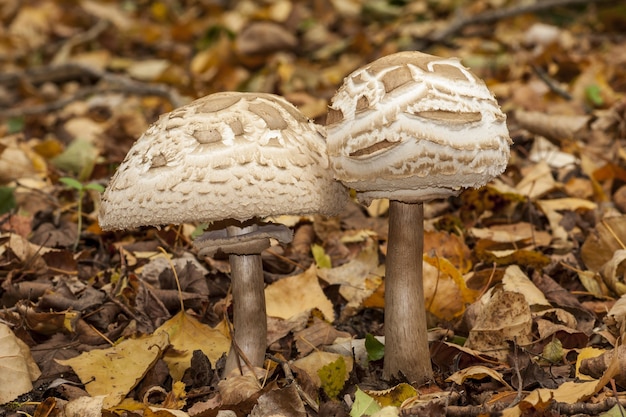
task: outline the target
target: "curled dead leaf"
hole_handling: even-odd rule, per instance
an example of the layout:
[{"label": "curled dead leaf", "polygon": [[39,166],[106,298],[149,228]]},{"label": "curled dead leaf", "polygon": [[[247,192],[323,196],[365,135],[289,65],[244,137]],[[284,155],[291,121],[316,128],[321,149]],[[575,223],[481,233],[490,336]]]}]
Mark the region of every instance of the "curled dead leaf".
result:
[{"label": "curled dead leaf", "polygon": [[615,250],[611,259],[602,266],[600,273],[602,276],[605,284],[618,295],[622,295],[626,294],[626,283],[625,279],[626,267],[626,249]]},{"label": "curled dead leaf", "polygon": [[465,346],[472,349],[488,353],[502,361],[506,359],[509,349],[509,342],[514,342],[520,345],[526,345],[532,341],[532,317],[529,304],[522,293],[507,291],[501,288],[496,288],[483,296],[484,300],[478,302],[483,304],[475,325],[471,330]]}]

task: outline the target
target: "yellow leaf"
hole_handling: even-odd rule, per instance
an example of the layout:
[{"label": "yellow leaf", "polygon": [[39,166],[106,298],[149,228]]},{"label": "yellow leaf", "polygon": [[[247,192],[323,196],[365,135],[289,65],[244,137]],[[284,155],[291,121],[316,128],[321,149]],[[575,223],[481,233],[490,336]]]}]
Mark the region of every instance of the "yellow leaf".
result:
[{"label": "yellow leaf", "polygon": [[316,264],[318,268],[331,268],[332,264],[330,256],[327,254],[322,246],[314,243],[311,247],[311,251],[313,255]]},{"label": "yellow leaf", "polygon": [[42,374],[33,360],[28,346],[19,339],[15,335],[7,325],[0,323],[0,404],[4,404],[33,389],[32,382]]},{"label": "yellow leaf", "polygon": [[577,357],[575,369],[576,369],[576,378],[580,380],[595,380],[595,379],[587,375],[580,372],[580,366],[583,360],[586,359],[597,357],[601,355],[607,351],[605,349],[601,349],[590,347],[586,347],[581,349]]},{"label": "yellow leaf", "polygon": [[615,359],[600,379],[581,383],[570,381],[564,383],[554,390],[543,388],[534,390],[517,405],[511,408],[505,409],[502,414],[503,417],[519,417],[522,413],[520,405],[529,406],[534,406],[552,400],[559,402],[571,404],[582,402],[586,400],[601,390],[619,371],[619,361],[616,354]]},{"label": "yellow leaf", "polygon": [[501,383],[509,390],[513,390],[511,386],[505,381],[500,373],[490,368],[480,365],[468,367],[456,372],[446,379],[446,382],[453,382],[458,385],[462,385],[466,379],[474,379],[481,380],[485,378],[490,377],[495,380]]},{"label": "yellow leaf", "polygon": [[57,360],[59,364],[70,366],[78,376],[85,386],[86,391],[92,396],[107,395],[103,402],[104,408],[108,408],[117,405],[140,380],[144,377],[146,373],[162,355],[165,348],[169,346],[168,334],[163,331],[153,335],[136,339],[125,340],[110,348],[86,352],[74,358],[66,360]]},{"label": "yellow leaf", "polygon": [[529,172],[525,172],[521,181],[517,184],[516,188],[519,194],[526,196],[533,200],[553,190],[558,186],[552,175],[550,166],[548,164],[544,159],[537,163],[538,164],[533,165]]},{"label": "yellow leaf", "polygon": [[341,357],[345,363],[345,373],[343,377],[344,382],[348,378],[353,366],[353,361],[352,357],[340,355],[336,353],[319,351],[316,351],[303,358],[293,361],[293,365],[306,372],[311,379],[314,385],[318,388],[322,386],[322,381],[319,376],[318,371],[327,365],[336,361]]},{"label": "yellow leaf", "polygon": [[334,321],[334,309],[331,301],[327,298],[319,284],[316,266],[312,265],[309,269],[298,275],[291,276],[281,279],[270,285],[265,290],[265,294],[268,316],[286,319],[290,318],[311,310],[317,308],[322,312],[327,320]]},{"label": "yellow leaf", "polygon": [[340,355],[336,360],[321,367],[317,372],[318,376],[320,379],[322,388],[329,398],[336,399],[345,385],[346,369],[346,362]]},{"label": "yellow leaf", "polygon": [[370,397],[374,398],[381,407],[391,406],[400,407],[404,401],[417,395],[418,395],[417,390],[412,386],[406,383],[401,383],[389,389],[380,391],[368,390],[364,390]]},{"label": "yellow leaf", "polygon": [[162,331],[168,333],[171,344],[174,349],[170,349],[164,356],[164,360],[167,364],[172,378],[176,381],[181,379],[186,369],[190,366],[192,354],[194,350],[201,350],[209,359],[213,365],[224,353],[230,349],[230,339],[225,333],[200,322],[191,316],[181,311],[176,315],[159,327],[156,332]]},{"label": "yellow leaf", "polygon": [[467,305],[475,301],[478,292],[468,288],[463,277],[456,267],[447,259],[440,257],[431,257],[424,254],[424,267],[423,271],[424,279],[424,284],[425,304],[430,312],[436,316],[448,320],[450,320],[463,314]]},{"label": "yellow leaf", "polygon": [[384,265],[379,265],[378,249],[378,245],[375,239],[370,236],[365,236],[365,244],[361,250],[357,257],[338,267],[329,269],[321,269],[317,271],[319,277],[330,284],[340,285],[339,292],[348,302],[347,306],[353,308],[358,308],[362,306],[363,301],[372,295],[381,285],[384,272]]}]

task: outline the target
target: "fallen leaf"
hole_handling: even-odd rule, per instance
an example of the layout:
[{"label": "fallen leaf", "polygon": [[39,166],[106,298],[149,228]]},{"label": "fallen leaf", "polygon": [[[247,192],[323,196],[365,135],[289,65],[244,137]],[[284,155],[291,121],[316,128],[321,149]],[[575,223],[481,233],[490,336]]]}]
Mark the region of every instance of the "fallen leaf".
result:
[{"label": "fallen leaf", "polygon": [[352,357],[329,352],[317,351],[305,357],[295,360],[292,364],[296,367],[304,371],[308,374],[312,381],[318,388],[322,386],[322,381],[318,373],[320,369],[327,365],[336,361],[341,357],[345,362],[345,373],[343,376],[344,382],[348,378],[353,366],[353,361]]},{"label": "fallen leaf", "polygon": [[585,401],[604,387],[618,372],[620,364],[616,355],[614,360],[613,360],[600,379],[581,383],[570,381],[565,382],[555,389],[540,388],[533,391],[528,395],[517,406],[503,410],[502,417],[517,417],[522,415],[521,406],[530,407],[550,401],[572,404]]},{"label": "fallen leaf", "polygon": [[[168,335],[165,331],[157,334],[139,338],[125,340],[110,348],[90,351],[68,360],[56,360],[60,364],[70,366],[84,384],[87,391],[92,397],[106,395],[103,404],[104,408],[109,408],[118,404],[143,377],[146,373],[162,355],[165,349],[169,344]],[[139,356],[137,352],[143,352]]]},{"label": "fallen leaf", "polygon": [[604,282],[613,292],[619,296],[626,294],[626,281],[624,281],[624,273],[626,270],[626,249],[619,249],[621,250],[616,250],[610,260],[605,263],[600,270],[600,273],[603,278]]},{"label": "fallen leaf", "polygon": [[30,350],[27,345],[15,336],[15,335],[7,325],[0,323],[0,404],[4,404],[15,399],[20,395],[28,392],[33,389],[32,381],[35,381],[41,374],[37,365],[30,354]]},{"label": "fallen leaf", "polygon": [[365,390],[366,393],[373,398],[383,407],[391,406],[396,407],[400,407],[406,400],[418,395],[418,391],[412,386],[406,383],[401,383],[388,389],[382,390]]},{"label": "fallen leaf", "polygon": [[569,153],[563,152],[556,146],[541,136],[536,138],[531,149],[529,159],[534,162],[545,161],[550,166],[554,168],[561,168],[576,164],[578,161],[576,157]]},{"label": "fallen leaf", "polygon": [[617,250],[626,249],[626,216],[618,216],[605,219],[603,219],[589,235],[581,247],[581,257],[587,268],[597,273],[607,262],[613,258],[613,255]]},{"label": "fallen leaf", "polygon": [[547,308],[551,307],[551,305],[544,295],[517,265],[512,265],[506,268],[505,273],[502,279],[503,289],[506,291],[516,292],[524,296],[528,305],[532,307]]},{"label": "fallen leaf", "polygon": [[65,417],[98,417],[102,415],[102,410],[104,407],[104,402],[106,398],[106,395],[96,395],[98,396],[86,397],[86,396],[77,398],[70,401],[64,406],[64,411]]},{"label": "fallen leaf", "polygon": [[526,196],[533,200],[542,196],[557,188],[557,184],[552,175],[551,168],[545,160],[541,160],[541,161],[522,172],[523,176],[522,180],[515,187],[519,194]]},{"label": "fallen leaf", "polygon": [[479,293],[471,289],[467,288],[464,278],[461,274],[447,259],[438,257],[432,257],[424,255],[423,273],[425,305],[429,312],[438,317],[449,321],[463,314],[466,306],[474,302]]},{"label": "fallen leaf", "polygon": [[615,303],[608,312],[604,319],[604,322],[608,329],[617,337],[626,334],[626,295],[622,295]]},{"label": "fallen leaf", "polygon": [[477,302],[482,306],[475,324],[471,329],[465,346],[471,349],[486,352],[504,362],[509,350],[509,341],[523,346],[532,342],[532,317],[530,307],[523,294],[502,289],[492,289]]},{"label": "fallen leaf", "polygon": [[347,306],[353,308],[359,308],[364,300],[373,294],[382,283],[383,267],[379,262],[378,249],[378,245],[374,239],[370,236],[366,236],[366,241],[357,257],[338,267],[327,269],[319,269],[318,274],[320,278],[332,285],[340,285],[339,293],[348,301]]},{"label": "fallen leaf", "polygon": [[230,339],[226,334],[228,333],[216,328],[212,328],[205,324],[201,323],[191,316],[181,311],[158,328],[155,333],[162,331],[168,333],[170,343],[174,349],[171,349],[166,352],[163,358],[167,364],[174,382],[182,379],[184,372],[190,367],[192,355],[194,350],[201,350],[209,359],[214,366],[221,356],[229,351],[230,347]]},{"label": "fallen leaf", "polygon": [[582,361],[593,358],[595,358],[601,355],[606,352],[606,350],[592,347],[585,347],[578,352],[576,363],[576,378],[583,381],[587,380],[594,380],[597,379],[584,373],[580,371],[580,368]]},{"label": "fallen leaf", "polygon": [[257,403],[250,414],[250,417],[283,416],[296,417],[307,417],[305,407],[296,388],[295,384],[291,384],[283,388],[275,389],[263,394],[258,398]]},{"label": "fallen leaf", "polygon": [[447,378],[445,382],[452,382],[462,386],[466,379],[475,379],[480,380],[489,377],[503,384],[507,389],[512,391],[513,389],[503,378],[501,374],[493,369],[482,365],[474,365],[456,372]]},{"label": "fallen leaf", "polygon": [[335,400],[341,392],[345,384],[347,378],[346,373],[346,362],[342,356],[339,356],[335,361],[328,363],[317,370],[317,374],[320,380],[321,387],[328,397]]},{"label": "fallen leaf", "polygon": [[281,279],[266,287],[265,292],[267,316],[269,316],[287,319],[317,308],[323,313],[326,319],[332,322],[334,319],[334,310],[331,301],[327,298],[319,284],[316,267],[313,265],[305,271],[298,275],[291,276]]},{"label": "fallen leaf", "polygon": [[375,399],[357,387],[354,397],[354,402],[351,409],[350,414],[351,417],[360,417],[366,415],[372,415],[377,412],[382,408]]}]

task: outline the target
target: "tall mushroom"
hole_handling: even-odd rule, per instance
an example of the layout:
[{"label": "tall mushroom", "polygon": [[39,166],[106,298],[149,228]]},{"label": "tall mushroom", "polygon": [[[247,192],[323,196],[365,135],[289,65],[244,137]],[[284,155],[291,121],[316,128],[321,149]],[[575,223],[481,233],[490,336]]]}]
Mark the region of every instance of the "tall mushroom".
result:
[{"label": "tall mushroom", "polygon": [[326,141],[319,126],[310,121],[285,99],[271,94],[227,92],[206,96],[160,117],[133,145],[103,194],[99,222],[104,230],[129,228],[146,225],[178,224],[192,222],[218,222],[225,225],[224,229],[207,232],[194,242],[201,255],[211,255],[219,250],[230,255],[235,341],[228,356],[225,375],[242,365],[237,354],[242,353],[248,364],[262,366],[265,354],[267,329],[263,277],[260,252],[269,246],[271,237],[285,243],[291,241],[291,231],[284,226],[261,223],[259,219],[270,216],[289,214],[295,215],[317,213],[328,215],[337,214],[348,200],[347,190],[333,179],[326,151]]},{"label": "tall mushroom", "polygon": [[388,378],[404,374],[411,382],[422,383],[432,378],[423,295],[422,270],[423,244],[423,203],[433,199],[457,195],[464,188],[482,186],[504,171],[508,161],[510,141],[505,117],[492,94],[485,85],[455,58],[445,59],[417,52],[401,52],[378,59],[348,75],[332,100],[327,119],[328,150],[335,177],[356,191],[359,200],[365,204],[375,198],[390,198],[389,235],[386,264],[385,291],[385,343],[384,376]]}]

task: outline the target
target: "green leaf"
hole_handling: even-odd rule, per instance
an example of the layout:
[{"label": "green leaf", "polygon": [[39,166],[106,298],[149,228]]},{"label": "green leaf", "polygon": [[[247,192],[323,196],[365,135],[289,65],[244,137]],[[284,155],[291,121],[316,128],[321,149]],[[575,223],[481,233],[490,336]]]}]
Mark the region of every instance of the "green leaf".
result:
[{"label": "green leaf", "polygon": [[105,187],[100,184],[96,183],[90,183],[86,185],[83,188],[96,191],[101,193],[105,191]]},{"label": "green leaf", "polygon": [[381,406],[377,403],[375,399],[368,395],[357,387],[355,394],[355,399],[350,412],[350,417],[360,417],[366,415],[371,415],[377,412],[381,409]]},{"label": "green leaf", "polygon": [[190,237],[195,240],[198,237],[202,235],[205,231],[205,230],[209,225],[209,223],[202,223],[198,225],[197,226],[192,232]]},{"label": "green leaf", "polygon": [[382,359],[384,356],[384,344],[382,343],[371,334],[366,334],[365,341],[365,346],[367,353],[369,361],[374,361]]},{"label": "green leaf", "polygon": [[601,88],[597,85],[593,84],[588,86],[585,90],[586,99],[595,107],[600,107],[604,105],[604,100],[601,93]]},{"label": "green leaf", "polygon": [[317,371],[317,373],[321,381],[321,387],[330,399],[336,399],[345,385],[346,373],[347,373],[345,360],[341,356],[338,359],[324,366]]},{"label": "green leaf", "polygon": [[89,141],[81,139],[76,139],[66,149],[65,151],[51,160],[54,165],[60,169],[74,174],[79,180],[84,181],[88,179],[94,167],[98,152],[94,145]]},{"label": "green leaf", "polygon": [[553,364],[560,362],[564,356],[564,352],[562,344],[560,340],[555,337],[551,342],[544,346],[542,354],[542,358]]},{"label": "green leaf", "polygon": [[14,195],[14,188],[12,187],[0,186],[0,214],[6,213],[10,211],[16,207],[16,201]]},{"label": "green leaf", "polygon": [[19,132],[23,131],[25,123],[24,117],[16,117],[8,119],[7,124],[7,129],[9,134],[19,133]]},{"label": "green leaf", "polygon": [[331,257],[326,254],[324,248],[320,245],[314,244],[310,247],[315,261],[318,268],[331,268],[332,266]]},{"label": "green leaf", "polygon": [[77,190],[81,190],[84,188],[83,184],[79,181],[73,178],[69,177],[61,177],[58,181],[68,186]]}]

